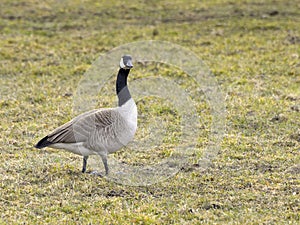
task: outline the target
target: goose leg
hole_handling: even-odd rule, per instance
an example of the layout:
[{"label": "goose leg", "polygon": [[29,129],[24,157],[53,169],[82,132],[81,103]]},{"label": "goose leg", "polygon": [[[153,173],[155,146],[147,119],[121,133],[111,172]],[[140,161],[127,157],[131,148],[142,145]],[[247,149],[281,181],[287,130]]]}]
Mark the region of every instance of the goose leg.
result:
[{"label": "goose leg", "polygon": [[88,158],[88,156],[84,156],[83,159],[83,164],[82,173],[85,173],[86,169],[87,162]]},{"label": "goose leg", "polygon": [[109,170],[108,167],[107,159],[107,155],[101,155],[101,158],[105,168],[105,175],[108,175]]}]

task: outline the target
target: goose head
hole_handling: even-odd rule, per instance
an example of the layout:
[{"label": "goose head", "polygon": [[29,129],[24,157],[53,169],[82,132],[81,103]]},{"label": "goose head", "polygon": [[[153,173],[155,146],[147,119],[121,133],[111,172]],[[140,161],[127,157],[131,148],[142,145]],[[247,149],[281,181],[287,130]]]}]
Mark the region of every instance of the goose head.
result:
[{"label": "goose head", "polygon": [[132,61],[132,57],[129,55],[125,55],[121,58],[120,63],[120,68],[125,69],[131,69],[133,66]]}]

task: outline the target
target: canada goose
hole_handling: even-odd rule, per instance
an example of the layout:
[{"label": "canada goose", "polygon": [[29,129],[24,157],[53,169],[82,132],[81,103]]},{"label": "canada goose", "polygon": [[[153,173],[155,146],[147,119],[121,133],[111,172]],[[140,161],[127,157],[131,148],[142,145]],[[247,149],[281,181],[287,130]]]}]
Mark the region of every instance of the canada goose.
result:
[{"label": "canada goose", "polygon": [[120,61],[120,68],[118,72],[116,83],[116,91],[118,98],[118,107],[114,108],[97,109],[81,114],[70,121],[59,127],[39,141],[35,146],[36,148],[40,149],[45,147],[49,147],[57,149],[63,149],[83,156],[83,165],[82,172],[86,171],[87,162],[89,155],[100,155],[104,165],[106,176],[109,172],[107,160],[107,155],[111,153],[115,152],[124,146],[133,139],[135,133],[137,128],[137,108],[135,103],[131,96],[127,86],[127,78],[131,68],[133,67],[131,55],[124,55]]}]

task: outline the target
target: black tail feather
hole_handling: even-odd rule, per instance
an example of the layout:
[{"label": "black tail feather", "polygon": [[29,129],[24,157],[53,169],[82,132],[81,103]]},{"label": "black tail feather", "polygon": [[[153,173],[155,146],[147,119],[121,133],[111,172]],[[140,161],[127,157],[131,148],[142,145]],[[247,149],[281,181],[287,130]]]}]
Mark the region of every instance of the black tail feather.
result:
[{"label": "black tail feather", "polygon": [[47,140],[48,138],[48,136],[45,137],[38,142],[34,147],[40,149],[41,149],[50,145],[52,144],[54,143],[52,143]]}]

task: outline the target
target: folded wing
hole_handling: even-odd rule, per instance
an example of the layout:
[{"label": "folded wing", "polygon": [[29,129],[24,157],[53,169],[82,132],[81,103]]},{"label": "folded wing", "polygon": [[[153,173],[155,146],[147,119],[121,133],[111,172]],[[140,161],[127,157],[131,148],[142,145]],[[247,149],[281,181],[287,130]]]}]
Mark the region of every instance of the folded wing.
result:
[{"label": "folded wing", "polygon": [[71,143],[86,142],[89,138],[92,133],[96,130],[102,130],[102,129],[112,125],[115,121],[118,116],[118,112],[113,109],[105,109],[101,110],[93,110],[80,115],[76,117],[72,120],[54,130],[54,131],[39,141],[35,147],[42,148],[53,144],[62,143]]}]

